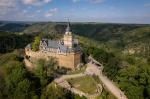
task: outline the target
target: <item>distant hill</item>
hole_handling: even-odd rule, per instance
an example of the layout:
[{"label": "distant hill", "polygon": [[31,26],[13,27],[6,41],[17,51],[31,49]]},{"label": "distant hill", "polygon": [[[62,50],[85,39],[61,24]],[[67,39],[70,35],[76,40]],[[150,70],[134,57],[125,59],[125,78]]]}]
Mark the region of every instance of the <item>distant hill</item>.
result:
[{"label": "distant hill", "polygon": [[[111,24],[93,23],[71,23],[71,27],[74,34],[77,35],[83,36],[93,40],[97,41],[101,43],[105,43],[106,46],[111,48],[122,49],[126,52],[128,52],[130,49],[135,51],[137,52],[143,50],[145,51],[149,49],[149,45],[150,39],[149,41],[150,33],[150,25],[132,24]],[[22,32],[26,34],[33,35],[33,34],[43,36],[41,37],[46,37],[51,35],[51,37],[60,34],[60,35],[64,33],[65,32],[66,24],[68,23],[62,22],[32,22],[6,22],[0,21],[0,31],[11,32]]]},{"label": "distant hill", "polygon": [[[136,28],[147,26],[145,25],[139,25],[123,24],[106,24],[96,23],[98,24],[94,23],[71,23],[71,25],[72,31],[76,34],[88,37],[91,37],[98,40],[108,40],[108,38],[117,36],[117,35],[133,29],[137,29]],[[64,33],[66,26],[67,23],[55,23],[50,22],[48,23],[36,23],[32,25],[24,30],[24,33],[30,34],[35,33],[43,33],[47,34],[54,33],[62,33],[60,34]]]},{"label": "distant hill", "polygon": [[0,31],[9,32],[19,32],[23,31],[23,30],[31,25],[31,23],[17,22],[10,22],[0,21]]},{"label": "distant hill", "polygon": [[[127,24],[113,24],[89,23],[72,23],[71,26],[71,28],[74,34],[77,35],[83,36],[94,40],[103,43],[105,43],[109,48],[111,44],[111,47],[125,49],[123,48],[128,48],[128,46],[132,46],[133,42],[135,45],[136,43],[139,44],[138,42],[144,43],[147,42],[148,38],[150,25],[145,25]],[[67,23],[36,23],[26,28],[23,32],[27,34],[33,34],[35,33],[41,35],[59,34],[63,34],[65,32],[66,24]]]},{"label": "distant hill", "polygon": [[37,33],[38,34],[43,33],[47,34],[56,33],[62,33],[60,32],[61,30],[62,32],[61,28],[62,30],[62,26],[60,29],[59,27],[60,30],[60,31],[58,30],[57,31],[57,26],[59,26],[55,23],[36,23],[32,25],[24,30],[23,32],[27,34]]}]

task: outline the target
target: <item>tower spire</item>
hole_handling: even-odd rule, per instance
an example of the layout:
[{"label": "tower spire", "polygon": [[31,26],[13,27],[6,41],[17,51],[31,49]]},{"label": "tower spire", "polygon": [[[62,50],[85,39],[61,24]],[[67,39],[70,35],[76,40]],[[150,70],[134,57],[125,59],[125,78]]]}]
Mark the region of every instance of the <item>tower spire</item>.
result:
[{"label": "tower spire", "polygon": [[68,18],[67,28],[66,29],[66,33],[64,34],[70,34],[71,33],[70,22]]},{"label": "tower spire", "polygon": [[73,46],[73,36],[71,31],[69,19],[68,20],[66,31],[63,39],[64,39],[64,45],[68,47],[68,48],[72,48]]}]

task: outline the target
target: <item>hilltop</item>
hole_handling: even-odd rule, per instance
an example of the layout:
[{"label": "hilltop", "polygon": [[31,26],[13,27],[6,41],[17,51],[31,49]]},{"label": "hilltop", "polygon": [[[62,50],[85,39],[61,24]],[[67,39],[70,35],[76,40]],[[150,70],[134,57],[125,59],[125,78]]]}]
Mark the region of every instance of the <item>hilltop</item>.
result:
[{"label": "hilltop", "polygon": [[[89,55],[93,56],[95,59],[104,65],[104,73],[117,84],[117,86],[123,90],[129,99],[148,99],[150,96],[150,80],[150,68],[149,70],[150,62],[150,54],[149,50],[150,42],[149,37],[150,39],[150,25],[132,24],[112,24],[90,23],[72,23],[71,26],[74,34],[76,38],[79,38],[80,45],[81,45],[84,52],[84,60],[85,64]],[[0,36],[0,43],[1,47],[0,51],[1,55],[1,68],[7,67],[8,69],[12,68],[8,65],[12,64],[13,66],[18,64],[18,60],[20,66],[22,62],[20,55],[16,54],[17,52],[24,53],[19,51],[11,52],[17,49],[23,49],[28,43],[32,42],[35,36],[46,37],[53,39],[57,39],[62,37],[62,33],[64,33],[66,23],[62,22],[63,23],[55,22],[48,22],[28,23],[9,23],[5,24],[0,22]],[[109,96],[107,92],[103,92],[101,96],[105,99],[110,99],[111,94]],[[7,79],[0,79],[1,83]],[[0,87],[1,90],[4,87]],[[8,75],[10,74],[5,73]]]}]

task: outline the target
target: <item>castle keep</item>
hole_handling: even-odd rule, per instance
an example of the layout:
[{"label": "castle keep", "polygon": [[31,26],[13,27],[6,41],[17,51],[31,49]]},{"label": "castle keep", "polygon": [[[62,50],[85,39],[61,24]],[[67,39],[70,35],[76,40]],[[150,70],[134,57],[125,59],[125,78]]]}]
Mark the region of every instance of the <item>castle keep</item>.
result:
[{"label": "castle keep", "polygon": [[81,63],[81,55],[82,53],[80,47],[78,43],[78,39],[75,39],[73,35],[72,34],[71,28],[70,27],[70,23],[68,23],[66,30],[66,31],[62,40],[58,40],[57,42],[56,40],[42,39],[40,42],[39,49],[40,50],[35,52],[31,50],[31,44],[28,44],[25,49],[25,52],[26,56],[30,57],[31,58],[39,59],[41,58],[48,59],[49,57],[53,57],[57,60],[60,67],[64,67],[68,68],[73,69]]}]

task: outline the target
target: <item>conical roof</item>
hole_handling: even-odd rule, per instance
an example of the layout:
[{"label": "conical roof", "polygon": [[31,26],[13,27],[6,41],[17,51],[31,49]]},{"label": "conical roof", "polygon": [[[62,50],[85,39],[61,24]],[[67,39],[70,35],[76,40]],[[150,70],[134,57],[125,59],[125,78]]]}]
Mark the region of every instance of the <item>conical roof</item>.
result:
[{"label": "conical roof", "polygon": [[70,23],[68,19],[68,21],[66,31],[67,33],[71,32]]}]

